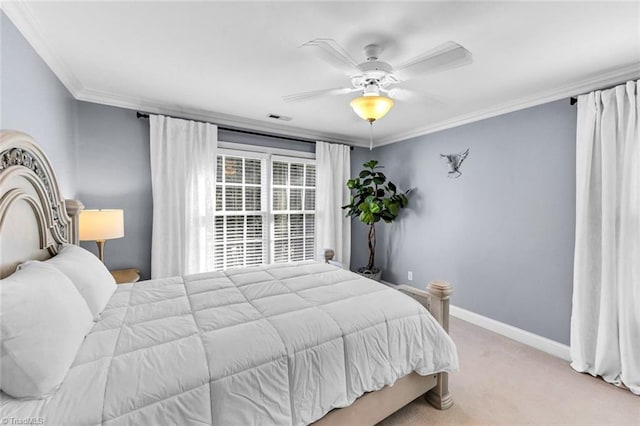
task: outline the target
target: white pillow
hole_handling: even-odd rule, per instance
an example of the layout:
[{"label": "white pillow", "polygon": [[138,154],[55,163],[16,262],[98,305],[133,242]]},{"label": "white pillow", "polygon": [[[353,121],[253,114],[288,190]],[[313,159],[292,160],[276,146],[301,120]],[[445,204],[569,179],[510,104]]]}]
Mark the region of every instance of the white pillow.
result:
[{"label": "white pillow", "polygon": [[56,256],[45,262],[54,266],[69,277],[85,300],[95,320],[99,320],[99,315],[103,310],[117,287],[116,283],[114,278],[101,261],[92,253],[78,246],[74,245],[64,244]]},{"label": "white pillow", "polygon": [[53,267],[42,262],[28,262],[12,275],[0,281],[1,308],[0,315],[1,348],[0,369],[0,390],[16,398],[42,398],[55,391],[62,382],[73,361],[84,338],[93,326],[92,316],[86,303],[68,277]]}]

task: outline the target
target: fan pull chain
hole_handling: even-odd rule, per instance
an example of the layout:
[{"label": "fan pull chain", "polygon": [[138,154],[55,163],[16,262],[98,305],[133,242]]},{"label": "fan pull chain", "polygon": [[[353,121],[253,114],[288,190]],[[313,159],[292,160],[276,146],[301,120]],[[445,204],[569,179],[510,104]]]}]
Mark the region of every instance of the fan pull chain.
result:
[{"label": "fan pull chain", "polygon": [[372,151],[373,147],[373,121],[369,121],[370,125],[370,151]]}]

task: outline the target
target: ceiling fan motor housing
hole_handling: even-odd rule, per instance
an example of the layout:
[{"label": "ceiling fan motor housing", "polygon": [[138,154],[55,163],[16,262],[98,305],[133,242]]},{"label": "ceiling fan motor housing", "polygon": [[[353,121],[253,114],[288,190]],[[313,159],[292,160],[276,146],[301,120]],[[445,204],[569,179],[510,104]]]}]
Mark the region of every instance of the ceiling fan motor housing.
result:
[{"label": "ceiling fan motor housing", "polygon": [[376,61],[379,57],[383,50],[384,50],[383,47],[377,44],[370,44],[366,46],[365,46],[363,50],[364,50],[365,58],[369,61]]},{"label": "ceiling fan motor housing", "polygon": [[392,66],[384,61],[370,61],[364,62],[358,65],[358,68],[364,73],[373,73],[388,74],[392,72]]},{"label": "ceiling fan motor housing", "polygon": [[356,76],[352,78],[352,83],[354,87],[363,89],[363,93],[366,95],[372,92],[375,84],[375,94],[378,94],[378,90],[381,88],[385,88],[391,84],[398,82],[398,81],[392,73],[392,66],[385,62],[376,60],[362,63],[357,66],[362,71],[362,75]]}]

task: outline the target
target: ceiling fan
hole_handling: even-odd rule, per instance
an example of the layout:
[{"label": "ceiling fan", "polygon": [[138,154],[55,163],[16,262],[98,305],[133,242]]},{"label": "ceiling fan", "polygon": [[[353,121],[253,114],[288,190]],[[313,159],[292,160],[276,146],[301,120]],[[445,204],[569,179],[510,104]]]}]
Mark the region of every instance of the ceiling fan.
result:
[{"label": "ceiling fan", "polygon": [[379,59],[384,47],[378,44],[370,44],[364,47],[365,62],[357,63],[334,39],[313,39],[299,47],[313,47],[325,61],[344,72],[351,79],[351,86],[310,91],[283,96],[283,100],[287,102],[298,102],[324,96],[349,94],[355,92],[361,92],[361,96],[352,101],[351,105],[359,116],[371,123],[385,115],[393,105],[393,101],[389,98],[402,100],[411,98],[415,94],[407,89],[395,86],[405,81],[428,74],[442,71],[468,64],[472,62],[472,54],[460,44],[450,41],[444,43],[414,58],[395,67],[388,63]]}]

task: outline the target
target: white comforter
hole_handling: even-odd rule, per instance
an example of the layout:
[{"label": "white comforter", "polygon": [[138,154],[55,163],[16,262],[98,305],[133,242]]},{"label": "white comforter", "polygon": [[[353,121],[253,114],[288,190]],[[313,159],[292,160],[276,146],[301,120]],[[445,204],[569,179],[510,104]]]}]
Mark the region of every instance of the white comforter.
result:
[{"label": "white comforter", "polygon": [[118,287],[99,321],[87,337],[60,389],[46,400],[18,401],[2,393],[0,403],[0,418],[42,419],[46,425],[169,425],[268,425],[298,425],[313,422],[334,408],[347,406],[365,392],[376,390],[413,371],[423,375],[457,369],[457,355],[453,342],[429,313],[414,300],[388,287],[327,264],[304,262],[140,282]]}]

